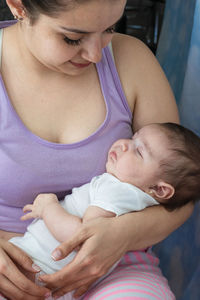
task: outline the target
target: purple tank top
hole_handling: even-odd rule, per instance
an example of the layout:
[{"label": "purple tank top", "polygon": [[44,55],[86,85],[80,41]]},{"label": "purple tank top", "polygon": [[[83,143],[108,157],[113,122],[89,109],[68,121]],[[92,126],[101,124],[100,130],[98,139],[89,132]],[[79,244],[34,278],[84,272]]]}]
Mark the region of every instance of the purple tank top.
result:
[{"label": "purple tank top", "polygon": [[[108,150],[113,142],[120,138],[130,138],[132,135],[132,114],[128,106],[115,66],[112,56],[108,47],[102,50],[102,59],[97,65],[97,70],[104,99],[107,111],[106,118],[99,128],[92,135],[85,139],[72,144],[58,144],[47,141],[35,135],[26,128],[15,111],[10,101],[1,76],[0,77],[0,186],[0,229],[8,231],[24,232],[29,222],[24,222],[20,221],[23,206],[28,203],[32,203],[34,199],[39,193],[52,192],[57,194],[60,200],[65,194],[69,193],[73,187],[77,187],[90,181],[92,177],[101,174],[105,171],[105,166]],[[10,25],[12,22],[0,22],[0,28]]]}]

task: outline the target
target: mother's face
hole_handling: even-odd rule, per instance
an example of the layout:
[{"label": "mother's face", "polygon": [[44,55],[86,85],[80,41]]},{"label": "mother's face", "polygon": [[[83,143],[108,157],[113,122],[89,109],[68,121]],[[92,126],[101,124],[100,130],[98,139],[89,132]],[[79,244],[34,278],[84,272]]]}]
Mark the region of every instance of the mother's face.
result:
[{"label": "mother's face", "polygon": [[21,26],[26,48],[34,59],[43,66],[56,71],[71,75],[75,75],[79,74],[90,67],[91,63],[97,63],[101,58],[102,48],[108,45],[112,38],[114,24],[122,17],[126,1],[124,0],[90,0],[73,6],[72,8],[65,11],[60,12],[57,17],[51,17],[41,14],[39,16],[36,22],[31,26],[28,25],[28,19],[25,18]]}]

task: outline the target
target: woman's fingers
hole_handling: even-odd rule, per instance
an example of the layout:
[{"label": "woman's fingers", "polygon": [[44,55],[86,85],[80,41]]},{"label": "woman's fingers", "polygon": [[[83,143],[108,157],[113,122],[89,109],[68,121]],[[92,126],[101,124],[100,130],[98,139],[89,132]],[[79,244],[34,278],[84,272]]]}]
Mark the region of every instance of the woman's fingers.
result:
[{"label": "woman's fingers", "polygon": [[[95,256],[91,255],[91,254],[87,256],[88,250],[84,244],[80,251],[71,263],[66,266],[61,270],[53,274],[41,276],[45,283],[46,282],[48,287],[52,289],[56,288],[56,290],[52,295],[60,297],[69,292],[75,290],[75,295],[80,296],[85,293],[94,282],[107,272],[107,265],[104,270],[100,265],[97,260],[95,265]],[[90,249],[90,244],[89,247]]]},{"label": "woman's fingers", "polygon": [[[29,256],[19,248],[12,244],[13,243],[8,242],[4,242],[3,244],[3,248],[10,258],[26,270],[32,272],[38,272],[39,270],[35,267],[33,267],[33,262]],[[1,247],[1,242],[0,245]],[[0,251],[1,253],[1,248]]]},{"label": "woman's fingers", "polygon": [[59,271],[53,274],[45,275],[41,275],[41,279],[48,285],[46,286],[52,289],[56,288],[56,292],[54,292],[54,296],[61,296],[73,290],[79,289],[79,293],[85,293],[92,283],[96,281],[100,277],[107,272],[107,265],[105,270],[100,266],[102,265],[98,263],[98,259],[96,259],[96,253],[94,254],[89,253],[89,249],[93,247],[93,242],[91,237],[89,243],[87,239],[87,245],[83,244],[83,245],[72,262]]},{"label": "woman's fingers", "polygon": [[[27,270],[26,273],[32,275],[34,279],[34,272],[36,272],[36,269],[32,267],[33,263],[29,257],[17,247],[6,241],[0,240],[0,290],[6,297],[17,300],[20,299],[44,299],[45,295],[49,294],[49,290],[45,287],[41,287],[37,286],[34,282],[28,279],[19,269],[23,270]],[[18,264],[19,268],[16,266]]]},{"label": "woman's fingers", "polygon": [[8,280],[9,281],[9,285],[12,286],[12,290],[14,290],[14,287],[17,287],[18,293],[23,294],[33,295],[36,297],[45,297],[43,296],[49,292],[49,290],[48,289],[43,287],[39,287],[32,281],[27,278],[19,270],[13,263],[9,257],[4,257],[5,255],[4,253],[1,257],[3,258],[0,264],[1,275],[4,279],[4,281]]},{"label": "woman's fingers", "polygon": [[[46,283],[47,287],[49,287],[52,289],[57,288],[63,286],[65,286],[64,282],[66,278],[68,278],[67,283],[68,283],[67,287],[68,286],[79,280],[80,274],[80,268],[78,265],[74,265],[72,262],[65,267],[59,271],[55,273],[51,274],[43,275],[38,278],[41,278],[41,281]],[[75,273],[76,275],[76,276],[74,275]]]},{"label": "woman's fingers", "polygon": [[[5,296],[5,299],[16,300],[22,300],[20,299],[29,300],[44,300],[44,296],[40,297],[37,296],[33,296],[24,292],[19,289],[14,285],[4,276],[0,275],[0,289],[1,293]],[[0,298],[1,300],[1,295]]]},{"label": "woman's fingers", "polygon": [[9,281],[13,283],[13,285],[17,286],[20,291],[26,294],[42,297],[49,291],[45,288],[38,288],[34,282],[30,280],[18,270],[18,268],[11,262],[5,269],[4,267],[4,272],[2,273],[5,277],[9,279]]},{"label": "woman's fingers", "polygon": [[52,253],[52,258],[55,260],[59,260],[64,258],[80,245],[87,239],[90,237],[90,233],[84,228],[85,229],[82,229],[74,235],[72,239],[66,242],[61,243]]}]

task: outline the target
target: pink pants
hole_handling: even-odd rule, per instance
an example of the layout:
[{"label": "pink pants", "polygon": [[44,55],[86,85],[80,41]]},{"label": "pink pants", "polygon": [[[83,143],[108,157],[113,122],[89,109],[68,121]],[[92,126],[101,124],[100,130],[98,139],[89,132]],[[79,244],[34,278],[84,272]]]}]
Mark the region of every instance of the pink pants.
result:
[{"label": "pink pants", "polygon": [[[111,300],[115,299],[122,300],[175,300],[175,297],[171,291],[168,284],[166,278],[162,275],[161,271],[158,266],[159,260],[152,252],[150,248],[147,252],[143,251],[128,252],[121,260],[117,266],[107,277],[103,279],[95,285],[83,296],[78,299],[81,300],[102,300],[107,299]],[[61,300],[74,300],[73,293],[69,293],[64,296],[58,299]]]}]

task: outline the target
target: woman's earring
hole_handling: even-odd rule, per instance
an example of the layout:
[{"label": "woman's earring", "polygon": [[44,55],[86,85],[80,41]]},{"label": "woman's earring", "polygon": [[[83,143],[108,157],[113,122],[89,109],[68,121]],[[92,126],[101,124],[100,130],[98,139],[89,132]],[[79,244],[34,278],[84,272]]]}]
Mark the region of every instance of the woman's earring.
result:
[{"label": "woman's earring", "polygon": [[14,19],[19,20],[17,21],[22,21],[23,19],[23,17],[20,17],[16,15],[14,15]]}]

